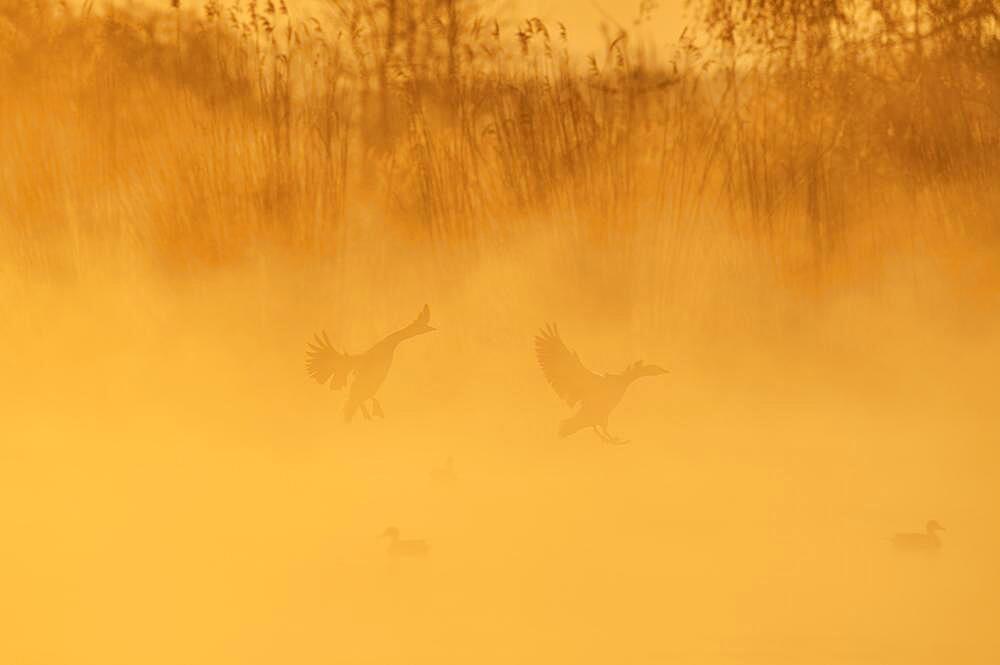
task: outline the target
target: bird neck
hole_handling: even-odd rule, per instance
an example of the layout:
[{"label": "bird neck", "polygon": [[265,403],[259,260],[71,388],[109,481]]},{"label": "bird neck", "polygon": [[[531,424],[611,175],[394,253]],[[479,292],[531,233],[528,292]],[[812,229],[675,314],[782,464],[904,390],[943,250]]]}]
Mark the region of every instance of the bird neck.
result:
[{"label": "bird neck", "polygon": [[638,377],[633,376],[627,371],[620,374],[605,374],[606,385],[611,392],[616,396],[616,399],[621,399],[627,391],[629,387]]},{"label": "bird neck", "polygon": [[391,348],[395,348],[400,343],[405,340],[415,336],[415,333],[408,327],[397,331],[387,336],[383,342],[384,343]]},{"label": "bird neck", "polygon": [[627,369],[624,373],[620,375],[622,380],[625,387],[627,387],[643,376],[643,374],[633,369]]}]

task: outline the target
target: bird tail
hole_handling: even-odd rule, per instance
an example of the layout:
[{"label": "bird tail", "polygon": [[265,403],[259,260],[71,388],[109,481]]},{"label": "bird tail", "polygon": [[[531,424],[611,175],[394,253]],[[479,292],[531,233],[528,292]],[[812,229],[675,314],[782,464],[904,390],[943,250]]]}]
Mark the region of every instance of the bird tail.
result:
[{"label": "bird tail", "polygon": [[573,434],[587,426],[579,414],[577,414],[572,417],[561,422],[559,426],[558,433],[561,438],[566,437]]},{"label": "bird tail", "polygon": [[339,351],[332,346],[324,331],[321,336],[316,333],[314,341],[309,343],[306,355],[306,372],[319,383],[324,384],[329,380],[331,389],[339,389],[345,386],[350,376],[356,369],[357,357]]}]

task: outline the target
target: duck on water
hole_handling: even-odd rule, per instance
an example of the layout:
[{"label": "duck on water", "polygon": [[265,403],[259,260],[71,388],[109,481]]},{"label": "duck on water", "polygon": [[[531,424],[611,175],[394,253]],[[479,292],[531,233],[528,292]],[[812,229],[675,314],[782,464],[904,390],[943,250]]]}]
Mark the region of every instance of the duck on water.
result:
[{"label": "duck on water", "polygon": [[453,458],[449,455],[443,467],[436,467],[431,470],[431,481],[436,485],[442,487],[451,487],[455,485],[457,481],[457,476],[454,465]]},{"label": "duck on water", "polygon": [[937,532],[946,530],[937,521],[933,520],[927,522],[924,533],[899,533],[893,536],[892,543],[895,548],[902,551],[919,551],[930,552],[939,550],[941,547],[941,541],[937,534]]},{"label": "duck on water", "polygon": [[410,539],[401,539],[398,527],[388,527],[379,537],[388,539],[388,545],[387,550],[389,555],[395,557],[418,558],[426,557],[429,553],[430,547],[426,541]]}]

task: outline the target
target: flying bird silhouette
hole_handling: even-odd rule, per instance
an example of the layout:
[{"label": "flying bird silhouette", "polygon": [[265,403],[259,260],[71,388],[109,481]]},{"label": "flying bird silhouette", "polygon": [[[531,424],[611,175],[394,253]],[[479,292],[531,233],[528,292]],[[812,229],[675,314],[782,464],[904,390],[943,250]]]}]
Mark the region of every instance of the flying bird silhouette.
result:
[{"label": "flying bird silhouette", "polygon": [[579,411],[572,417],[561,422],[558,432],[562,438],[587,427],[591,428],[608,444],[625,444],[629,441],[614,437],[607,430],[608,415],[622,399],[628,386],[640,377],[655,376],[667,373],[666,369],[653,365],[646,365],[641,360],[629,365],[621,374],[597,374],[585,368],[576,353],[567,348],[560,336],[555,324],[546,327],[535,338],[536,357],[545,377],[560,398],[572,407],[580,405]]},{"label": "flying bird silhouette", "polygon": [[[344,409],[345,421],[350,422],[359,407],[365,418],[370,420],[373,414],[378,417],[384,417],[384,413],[375,395],[385,379],[391,366],[396,347],[405,340],[437,329],[428,325],[430,316],[429,307],[425,304],[418,317],[409,325],[387,336],[362,355],[353,355],[342,352],[333,347],[324,330],[321,334],[316,334],[314,342],[309,343],[306,355],[306,369],[308,374],[321,384],[329,383],[331,389],[341,389],[351,380],[350,391]],[[365,405],[370,400],[372,404],[372,415]]]},{"label": "flying bird silhouette", "polygon": [[925,533],[900,533],[895,535],[892,539],[892,543],[897,549],[911,551],[925,551],[927,552],[939,550],[941,546],[940,538],[937,536],[937,532],[946,530],[936,521],[932,520],[926,523]]}]

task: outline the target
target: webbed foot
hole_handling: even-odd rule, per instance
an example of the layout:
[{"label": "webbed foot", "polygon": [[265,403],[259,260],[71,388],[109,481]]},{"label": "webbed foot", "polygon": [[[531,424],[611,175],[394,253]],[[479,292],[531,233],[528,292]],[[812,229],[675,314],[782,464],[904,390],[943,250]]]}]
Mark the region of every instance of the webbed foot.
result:
[{"label": "webbed foot", "polygon": [[631,442],[630,441],[622,438],[615,437],[608,432],[606,428],[600,427],[595,427],[595,429],[604,442],[613,445],[625,445]]}]

